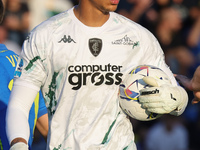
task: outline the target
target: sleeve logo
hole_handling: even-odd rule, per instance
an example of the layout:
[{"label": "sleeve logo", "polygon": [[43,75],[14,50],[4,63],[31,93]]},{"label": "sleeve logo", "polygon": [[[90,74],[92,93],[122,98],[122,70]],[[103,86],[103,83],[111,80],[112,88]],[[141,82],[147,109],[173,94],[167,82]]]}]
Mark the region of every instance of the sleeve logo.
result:
[{"label": "sleeve logo", "polygon": [[22,72],[22,69],[24,64],[22,59],[20,58],[19,57],[20,61],[18,61],[19,63],[16,68],[14,75],[14,77],[20,77]]}]

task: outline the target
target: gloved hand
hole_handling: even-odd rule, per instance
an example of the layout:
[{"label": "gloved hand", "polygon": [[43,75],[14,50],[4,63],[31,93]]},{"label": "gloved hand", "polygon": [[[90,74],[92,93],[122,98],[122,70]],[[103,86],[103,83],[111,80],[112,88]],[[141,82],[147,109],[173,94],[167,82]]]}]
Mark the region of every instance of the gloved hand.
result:
[{"label": "gloved hand", "polygon": [[178,115],[182,114],[185,109],[186,106],[188,101],[188,96],[186,92],[182,87],[178,86],[174,86],[170,83],[163,82],[163,80],[154,78],[149,76],[143,78],[144,82],[153,87],[151,87],[144,89],[140,90],[139,102],[141,103],[142,107],[147,109],[148,111],[159,114],[165,114],[169,113],[173,115]]},{"label": "gloved hand", "polygon": [[28,150],[28,145],[22,142],[19,142],[17,143],[12,146],[11,147],[9,150]]}]

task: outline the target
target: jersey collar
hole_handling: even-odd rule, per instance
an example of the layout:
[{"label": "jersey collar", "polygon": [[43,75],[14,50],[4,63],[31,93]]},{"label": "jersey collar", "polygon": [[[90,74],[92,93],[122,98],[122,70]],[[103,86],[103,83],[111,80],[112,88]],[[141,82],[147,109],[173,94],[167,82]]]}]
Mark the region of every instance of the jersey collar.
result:
[{"label": "jersey collar", "polygon": [[74,8],[74,7],[69,10],[69,12],[70,16],[71,15],[73,21],[77,23],[75,24],[79,26],[78,27],[82,29],[82,31],[86,32],[88,34],[93,35],[97,35],[101,34],[104,30],[110,26],[111,26],[111,24],[113,16],[112,12],[110,12],[110,16],[108,20],[100,27],[91,27],[87,26],[80,21],[76,17],[73,10]]}]

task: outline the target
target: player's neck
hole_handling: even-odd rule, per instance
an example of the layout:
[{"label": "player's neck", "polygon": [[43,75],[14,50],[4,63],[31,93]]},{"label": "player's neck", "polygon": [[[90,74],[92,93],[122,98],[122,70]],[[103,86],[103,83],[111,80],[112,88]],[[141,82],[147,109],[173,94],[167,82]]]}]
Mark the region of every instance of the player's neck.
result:
[{"label": "player's neck", "polygon": [[77,18],[84,24],[87,26],[94,27],[99,27],[103,25],[109,18],[109,13],[104,13],[94,8],[77,6],[74,9],[74,13]]}]

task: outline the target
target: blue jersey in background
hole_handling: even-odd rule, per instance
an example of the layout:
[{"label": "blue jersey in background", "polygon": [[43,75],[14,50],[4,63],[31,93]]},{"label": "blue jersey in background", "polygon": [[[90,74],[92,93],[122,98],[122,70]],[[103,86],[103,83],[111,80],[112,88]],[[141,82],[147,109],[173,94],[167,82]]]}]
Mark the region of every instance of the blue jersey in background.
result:
[{"label": "blue jersey in background", "polygon": [[[6,127],[5,119],[8,102],[11,91],[13,85],[13,81],[15,68],[17,64],[18,55],[16,54],[12,51],[8,50],[4,44],[0,44],[0,150],[9,150],[10,147],[8,141],[6,134],[5,125]],[[30,148],[33,141],[33,135],[37,119],[38,118],[47,113],[47,110],[41,92],[40,92],[35,99],[35,100],[31,108],[29,115],[30,135],[29,141],[28,143]]]}]

